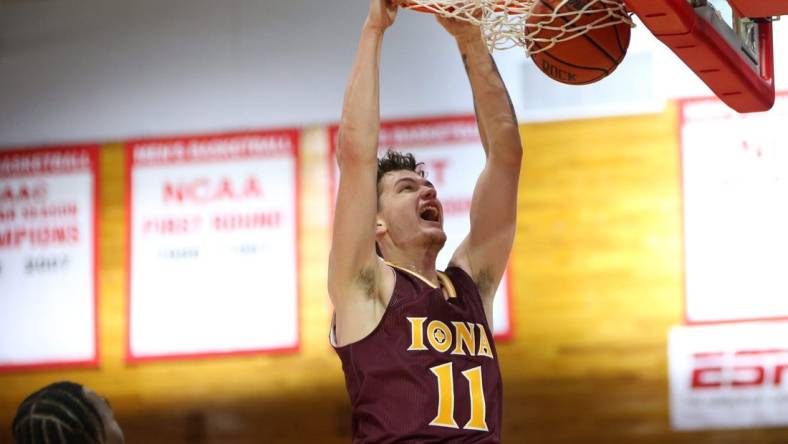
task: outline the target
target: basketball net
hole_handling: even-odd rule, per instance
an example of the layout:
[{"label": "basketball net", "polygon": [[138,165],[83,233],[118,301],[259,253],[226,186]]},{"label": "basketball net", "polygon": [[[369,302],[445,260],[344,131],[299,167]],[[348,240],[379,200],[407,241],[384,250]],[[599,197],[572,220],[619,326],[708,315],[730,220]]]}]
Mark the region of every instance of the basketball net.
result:
[{"label": "basketball net", "polygon": [[[576,0],[562,0],[556,4],[552,12],[549,7],[541,8],[538,13],[534,7],[539,4],[540,0],[404,0],[401,6],[407,9],[414,9],[468,22],[479,26],[490,51],[508,49],[515,47],[523,47],[529,56],[549,49],[561,42],[577,38],[592,30],[617,25],[623,23],[634,26],[629,14],[621,0],[587,0],[583,3]],[[579,3],[581,7],[577,10],[571,9]]]}]

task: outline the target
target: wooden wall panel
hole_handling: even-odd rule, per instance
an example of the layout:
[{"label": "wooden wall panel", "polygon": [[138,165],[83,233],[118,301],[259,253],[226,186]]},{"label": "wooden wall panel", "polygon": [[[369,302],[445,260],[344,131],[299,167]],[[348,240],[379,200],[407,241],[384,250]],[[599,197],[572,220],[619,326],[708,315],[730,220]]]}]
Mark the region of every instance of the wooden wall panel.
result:
[{"label": "wooden wall panel", "polygon": [[[788,429],[677,433],[669,431],[666,343],[668,328],[680,322],[682,306],[681,211],[676,109],[672,105],[664,113],[640,116],[522,125],[526,156],[521,184],[518,229],[513,259],[514,339],[499,345],[505,387],[504,442],[543,444],[609,443],[700,444],[775,444],[788,442]],[[302,173],[301,292],[302,350],[297,354],[126,365],[123,360],[126,323],[125,278],[125,226],[123,153],[121,145],[106,145],[101,155],[101,276],[100,331],[102,368],[91,370],[0,374],[0,442],[10,441],[8,428],[16,406],[27,393],[54,380],[71,379],[87,384],[110,398],[130,443],[349,443],[349,410],[339,361],[326,343],[330,309],[325,290],[329,218],[325,131],[321,127],[305,131],[300,168]]]}]

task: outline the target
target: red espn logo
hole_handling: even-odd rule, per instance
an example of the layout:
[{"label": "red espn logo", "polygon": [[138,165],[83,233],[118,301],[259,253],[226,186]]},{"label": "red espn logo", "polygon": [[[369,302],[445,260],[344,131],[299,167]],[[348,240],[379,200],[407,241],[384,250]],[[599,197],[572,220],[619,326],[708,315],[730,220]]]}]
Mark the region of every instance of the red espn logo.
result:
[{"label": "red espn logo", "polygon": [[780,387],[788,378],[788,349],[770,349],[768,350],[743,350],[732,352],[702,352],[693,354],[694,362],[692,374],[691,388],[695,390],[711,389],[727,387],[738,388],[748,388],[769,386]]}]

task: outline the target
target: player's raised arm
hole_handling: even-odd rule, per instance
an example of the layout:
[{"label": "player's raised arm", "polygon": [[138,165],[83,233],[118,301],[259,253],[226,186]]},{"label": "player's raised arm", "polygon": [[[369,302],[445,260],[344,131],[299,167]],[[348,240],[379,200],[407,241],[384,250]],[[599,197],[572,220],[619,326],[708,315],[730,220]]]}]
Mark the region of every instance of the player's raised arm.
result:
[{"label": "player's raised arm", "polygon": [[491,320],[492,299],[505,270],[514,237],[516,224],[518,182],[522,155],[522,148],[517,121],[511,100],[493,59],[482,39],[479,28],[470,24],[440,17],[440,22],[456,39],[471,85],[480,134],[486,155],[486,163],[474,189],[470,213],[471,225],[470,233],[453,254],[452,263],[462,268],[471,275],[480,290],[488,317]]},{"label": "player's raised arm", "polygon": [[358,322],[377,322],[372,319],[380,278],[380,267],[375,252],[375,222],[377,210],[377,152],[379,129],[379,69],[381,48],[384,31],[395,21],[396,7],[386,0],[371,0],[369,14],[362,30],[356,55],[346,90],[339,132],[337,159],[340,171],[331,250],[329,257],[328,284],[329,293],[336,310],[338,339],[345,343],[362,334],[353,332]]}]

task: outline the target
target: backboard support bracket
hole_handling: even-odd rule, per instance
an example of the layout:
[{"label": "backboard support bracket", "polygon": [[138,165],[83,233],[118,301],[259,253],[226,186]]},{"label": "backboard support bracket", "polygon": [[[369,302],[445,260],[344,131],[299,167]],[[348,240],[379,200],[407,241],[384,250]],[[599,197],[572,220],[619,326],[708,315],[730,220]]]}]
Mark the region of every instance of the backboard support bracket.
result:
[{"label": "backboard support bracket", "polygon": [[701,2],[696,8],[687,0],[624,0],[629,10],[635,13],[652,33],[667,46],[727,105],[740,113],[766,111],[773,106],[775,97],[772,32],[771,22],[767,20],[743,20],[732,30],[712,7]]}]

